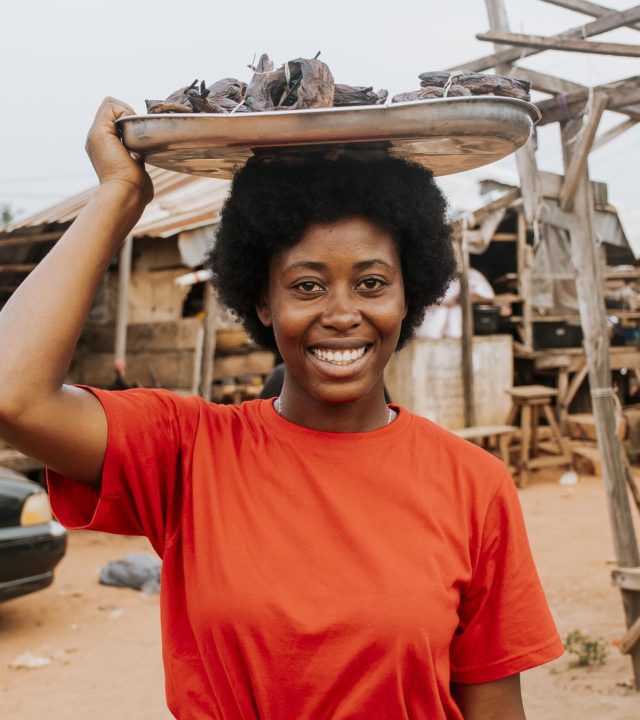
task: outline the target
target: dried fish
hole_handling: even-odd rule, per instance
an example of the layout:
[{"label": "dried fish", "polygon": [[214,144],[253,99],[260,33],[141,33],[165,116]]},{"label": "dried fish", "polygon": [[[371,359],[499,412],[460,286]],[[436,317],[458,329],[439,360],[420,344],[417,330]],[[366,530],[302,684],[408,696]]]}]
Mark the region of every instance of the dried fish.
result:
[{"label": "dried fish", "polygon": [[157,100],[145,100],[148,114],[169,113],[194,113],[193,109],[191,105],[174,102],[170,102]]},{"label": "dried fish", "polygon": [[449,84],[451,88],[457,85],[467,88],[474,95],[481,95],[490,94],[501,96],[511,97],[528,101],[530,97],[530,83],[514,78],[491,74],[468,71],[461,71],[450,73],[446,71],[428,71],[420,74],[421,86],[426,87],[430,86],[443,87]]},{"label": "dried fish", "polygon": [[372,105],[380,103],[379,95],[373,91],[373,87],[353,86],[342,84],[335,84],[334,102],[334,106]]}]

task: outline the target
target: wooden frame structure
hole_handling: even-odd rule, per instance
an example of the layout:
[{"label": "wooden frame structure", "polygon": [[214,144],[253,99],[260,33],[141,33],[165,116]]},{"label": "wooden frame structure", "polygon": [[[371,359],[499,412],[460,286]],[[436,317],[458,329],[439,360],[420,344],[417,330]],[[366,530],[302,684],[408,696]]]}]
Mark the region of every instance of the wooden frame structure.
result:
[{"label": "wooden frame structure", "polygon": [[[640,46],[590,42],[586,39],[624,26],[640,31],[640,5],[620,12],[585,0],[541,0],[596,18],[592,21],[547,38],[511,33],[503,0],[485,0],[490,32],[478,34],[476,38],[494,43],[494,53],[449,69],[481,71],[494,68],[497,74],[511,75],[531,82],[533,89],[552,96],[536,104],[542,113],[541,124],[559,122],[565,171],[557,208],[545,206],[541,177],[537,169],[534,147],[531,141],[516,154],[521,187],[521,208],[517,198],[507,193],[498,202],[479,211],[486,215],[501,208],[514,207],[518,209],[518,269],[523,271],[518,295],[528,295],[526,270],[532,259],[532,249],[526,242],[527,226],[543,237],[546,224],[568,231],[586,356],[585,372],[588,376],[618,567],[613,572],[613,583],[621,589],[628,630],[621,642],[621,650],[631,655],[636,688],[640,689],[640,557],[627,490],[629,468],[616,427],[601,265],[596,254],[596,240],[593,229],[593,199],[588,172],[589,153],[635,125],[640,119],[640,75],[591,88],[518,66],[517,61],[548,49],[639,56]],[[596,135],[604,109],[619,113],[625,117],[620,124],[602,135]],[[461,224],[458,236],[464,262],[470,229],[483,219],[476,217]],[[463,283],[461,298],[463,309],[463,334],[468,335],[471,313],[470,297]],[[532,347],[530,318],[523,318],[524,345]],[[469,366],[462,374],[466,384],[470,382],[470,370]],[[470,346],[468,336],[463,342],[463,348]],[[472,425],[473,418],[469,412],[466,419]],[[464,361],[471,364],[468,352]]]}]

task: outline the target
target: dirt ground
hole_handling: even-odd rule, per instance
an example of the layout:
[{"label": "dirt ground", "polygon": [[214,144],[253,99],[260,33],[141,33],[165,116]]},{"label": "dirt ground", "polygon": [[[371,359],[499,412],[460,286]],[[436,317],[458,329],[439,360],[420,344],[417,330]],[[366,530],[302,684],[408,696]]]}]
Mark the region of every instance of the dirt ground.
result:
[{"label": "dirt ground", "polygon": [[[47,590],[0,604],[0,716],[5,720],[67,720],[72,717],[100,720],[164,720],[172,717],[165,708],[159,634],[159,597],[148,597],[134,591],[101,586],[95,581],[102,565],[129,552],[150,550],[146,540],[80,532],[70,534],[68,553],[58,570],[54,585]],[[571,668],[568,656],[523,675],[523,688],[528,720],[633,720],[640,717],[640,695],[632,690],[631,663],[614,646],[625,630],[620,594],[609,583],[613,552],[602,479],[584,476],[571,491],[557,484],[557,472],[534,477],[531,484],[520,493],[534,553],[556,622],[563,637],[577,628],[593,638],[603,637],[610,652],[604,665],[587,668]],[[9,664],[26,650],[52,661],[38,669],[9,669]]]}]

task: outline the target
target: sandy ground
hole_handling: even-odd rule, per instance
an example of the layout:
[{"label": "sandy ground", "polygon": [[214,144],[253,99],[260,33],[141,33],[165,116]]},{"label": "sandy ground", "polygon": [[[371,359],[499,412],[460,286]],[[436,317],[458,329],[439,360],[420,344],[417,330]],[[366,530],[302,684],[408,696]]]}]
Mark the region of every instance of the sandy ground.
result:
[{"label": "sandy ground", "polygon": [[[95,581],[102,565],[129,552],[150,550],[146,540],[80,532],[71,533],[68,554],[59,568],[52,588],[0,605],[0,716],[5,720],[67,720],[72,717],[100,720],[164,720],[171,717],[165,707],[159,635],[159,606],[157,596],[146,597],[134,591],[101,586]],[[523,675],[523,691],[529,720],[631,720],[640,718],[640,694],[633,692],[630,660],[621,655],[613,643],[622,636],[624,625],[620,595],[608,582],[613,553],[602,480],[583,477],[571,494],[557,484],[557,474],[538,475],[520,494],[538,567],[561,635],[578,628],[592,637],[604,637],[610,650],[605,665],[589,668],[571,668],[568,656]],[[9,663],[26,650],[51,659],[50,665],[36,669],[9,670]]]}]

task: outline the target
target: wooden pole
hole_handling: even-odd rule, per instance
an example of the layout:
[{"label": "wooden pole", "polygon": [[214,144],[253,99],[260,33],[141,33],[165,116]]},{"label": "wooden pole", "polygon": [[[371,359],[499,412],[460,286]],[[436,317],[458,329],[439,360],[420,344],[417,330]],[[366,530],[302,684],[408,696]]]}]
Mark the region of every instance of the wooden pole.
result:
[{"label": "wooden pole", "polygon": [[208,402],[211,398],[211,388],[213,377],[215,348],[216,344],[216,327],[218,311],[218,303],[212,285],[207,281],[204,290],[204,312],[203,325],[204,329],[203,350],[203,356],[201,368],[200,396]]},{"label": "wooden pole", "polygon": [[466,427],[475,426],[474,382],[473,373],[473,311],[469,287],[469,270],[470,266],[468,232],[467,223],[463,220],[462,236],[460,242],[460,302],[462,314],[462,331],[461,340],[462,372],[464,403],[464,418]]},{"label": "wooden pole", "polygon": [[115,342],[114,357],[116,372],[124,377],[126,369],[126,356],[129,290],[132,259],[133,235],[127,235],[119,254],[117,308],[115,334]]},{"label": "wooden pole", "polygon": [[562,211],[567,211],[571,207],[578,183],[585,175],[588,159],[599,123],[608,101],[608,96],[604,93],[596,92],[593,97],[592,106],[586,124],[581,132],[580,140],[573,149],[571,160],[566,171],[559,198],[559,206]]},{"label": "wooden pole", "polygon": [[518,212],[517,221],[517,258],[518,280],[518,294],[521,299],[522,313],[522,326],[521,341],[528,350],[533,350],[533,317],[532,296],[531,292],[532,280],[533,250],[527,243],[527,232],[526,221],[522,212]]},{"label": "wooden pole", "polygon": [[521,47],[585,53],[627,57],[640,57],[640,46],[631,44],[611,43],[565,38],[553,38],[536,35],[505,32],[492,31],[487,33],[476,33],[476,39],[495,43]]},{"label": "wooden pole", "polygon": [[[542,194],[532,137],[527,142],[516,154],[516,159],[520,181],[521,191],[525,218],[528,225],[532,225],[536,222],[542,202]],[[503,0],[485,0],[490,28],[496,31],[509,31],[508,19]],[[495,70],[498,75],[509,75],[511,71],[510,61],[496,65]]]},{"label": "wooden pole", "polygon": [[[617,562],[619,567],[636,567],[640,565],[640,558],[627,491],[622,445],[616,430],[614,398],[609,365],[609,345],[603,291],[602,275],[593,228],[593,208],[588,175],[586,170],[576,188],[570,234],[572,262],[575,270],[576,283],[593,409]],[[622,598],[628,627],[632,626],[640,614],[640,593],[622,589]],[[565,168],[569,168],[574,149],[570,141],[581,124],[571,120],[562,127],[563,149]],[[631,652],[636,689],[640,690],[640,645],[636,645]]]},{"label": "wooden pole", "polygon": [[598,149],[616,138],[621,134],[633,127],[638,123],[638,120],[628,118],[630,119],[625,120],[606,131],[596,136],[592,149],[594,150]]}]

